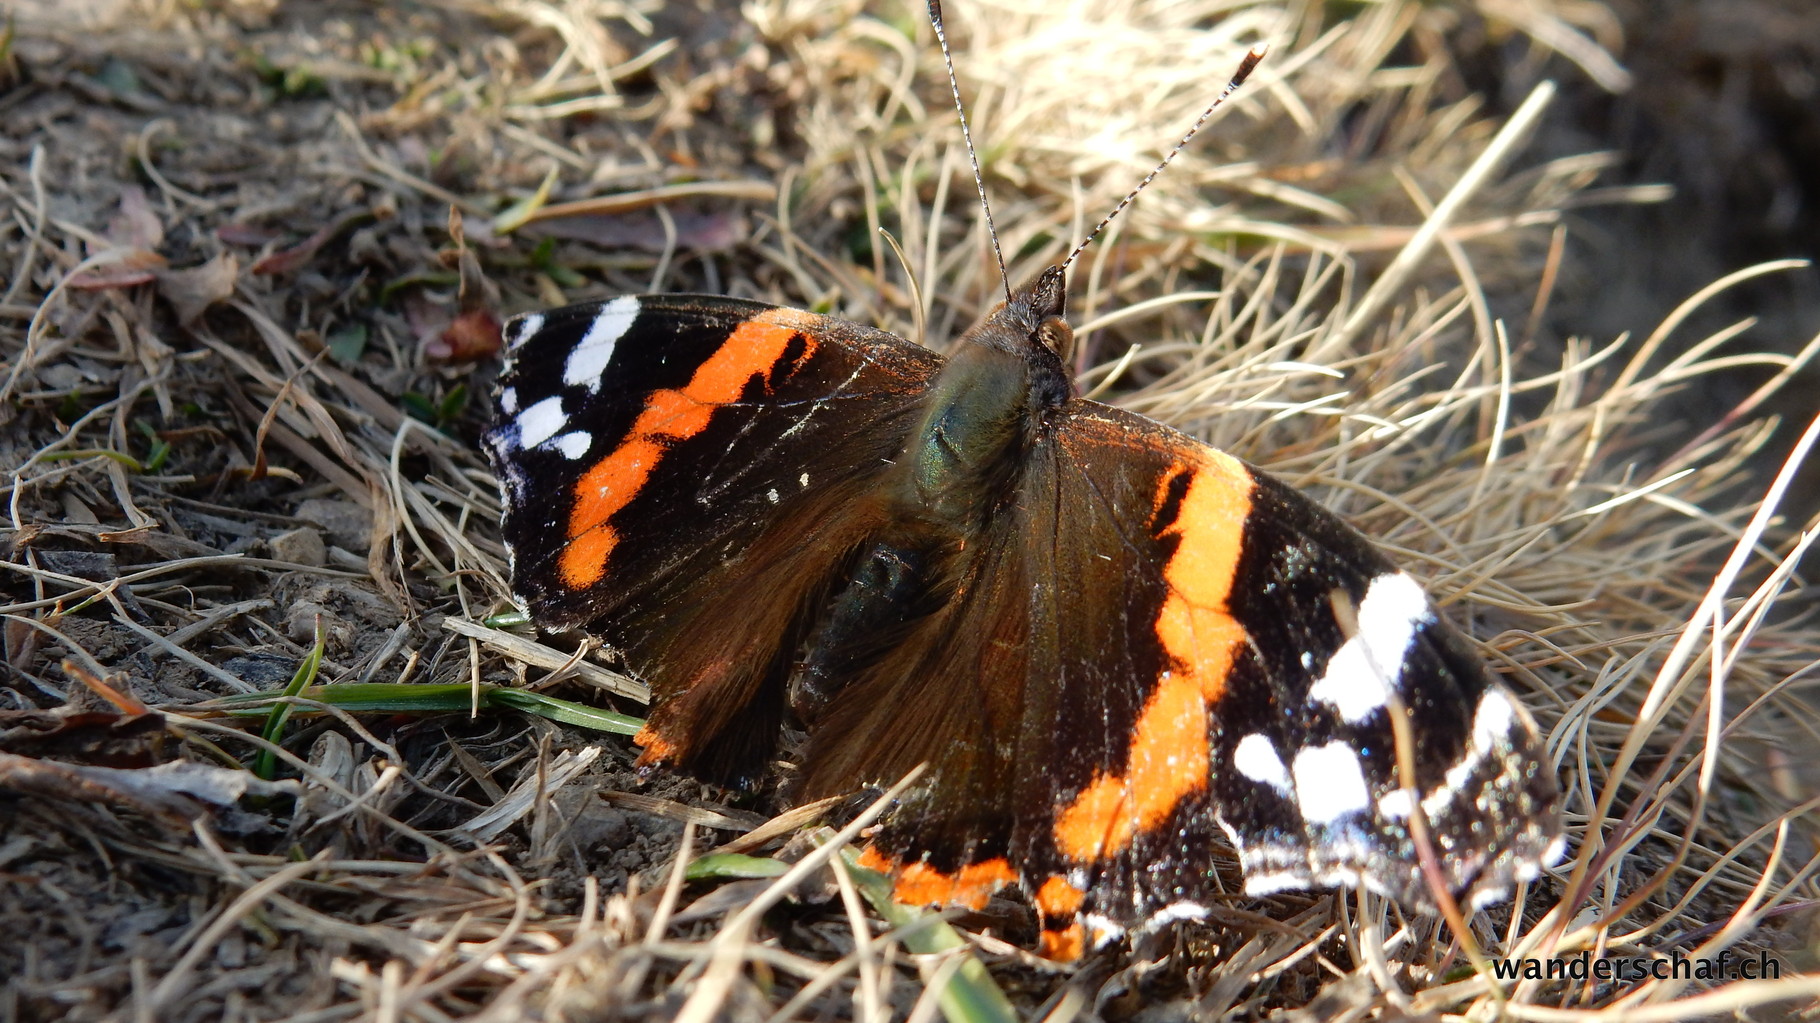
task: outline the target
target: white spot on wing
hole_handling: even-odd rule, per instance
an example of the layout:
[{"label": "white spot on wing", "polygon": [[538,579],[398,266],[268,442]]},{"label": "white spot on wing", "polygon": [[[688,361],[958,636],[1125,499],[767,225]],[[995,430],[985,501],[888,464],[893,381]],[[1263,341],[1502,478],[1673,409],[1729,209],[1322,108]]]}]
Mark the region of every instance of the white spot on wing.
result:
[{"label": "white spot on wing", "polygon": [[1241,774],[1252,780],[1271,787],[1287,797],[1293,794],[1288,770],[1271,741],[1261,733],[1252,733],[1241,739],[1234,750],[1233,764]]},{"label": "white spot on wing", "polygon": [[1308,887],[1308,879],[1300,874],[1282,871],[1246,873],[1244,889],[1246,894],[1254,896],[1264,896],[1287,890],[1294,890]]},{"label": "white spot on wing", "polygon": [[563,383],[568,386],[585,385],[591,393],[598,392],[602,375],[611,361],[617,342],[631,326],[639,311],[639,300],[633,296],[623,296],[602,305],[584,337],[569,354],[564,364]]},{"label": "white spot on wing", "polygon": [[1184,901],[1168,904],[1150,916],[1143,924],[1144,931],[1152,931],[1178,920],[1202,920],[1208,915],[1208,908],[1200,904]]},{"label": "white spot on wing", "polygon": [[569,461],[578,460],[588,453],[592,445],[592,439],[590,434],[584,431],[574,431],[557,436],[552,443]]},{"label": "white spot on wing", "polygon": [[1469,908],[1473,911],[1481,910],[1489,906],[1503,901],[1508,897],[1509,889],[1502,885],[1493,887],[1487,887],[1474,890],[1469,897]]},{"label": "white spot on wing", "polygon": [[1410,789],[1396,789],[1377,799],[1377,807],[1380,815],[1388,819],[1401,820],[1411,816],[1414,804]]},{"label": "white spot on wing", "polygon": [[1315,880],[1318,887],[1343,887],[1357,888],[1362,884],[1382,894],[1387,894],[1382,890],[1379,882],[1374,878],[1368,879],[1352,866],[1340,865],[1316,876]]},{"label": "white spot on wing", "polygon": [[767,493],[767,497],[770,503],[777,504],[780,500],[780,496],[778,492],[775,488],[770,488]]},{"label": "white spot on wing", "polygon": [[1421,804],[1424,813],[1432,819],[1446,811],[1465,788],[1478,766],[1480,758],[1470,757],[1451,767],[1444,777],[1443,783],[1423,798]]},{"label": "white spot on wing", "polygon": [[1330,659],[1322,676],[1310,688],[1308,698],[1335,706],[1344,722],[1356,723],[1385,705],[1389,688],[1400,676],[1403,659],[1420,626],[1431,617],[1428,600],[1417,582],[1405,572],[1387,573],[1373,579],[1358,609],[1358,630]]},{"label": "white spot on wing", "polygon": [[1484,758],[1477,751],[1469,750],[1465,757],[1448,769],[1441,785],[1424,797],[1421,804],[1424,812],[1432,818],[1444,812],[1462,792],[1467,789]]},{"label": "white spot on wing", "polygon": [[[523,505],[528,480],[521,469],[509,462],[499,464],[496,476],[500,486],[503,501],[507,506]],[[508,554],[511,547],[508,543]]]},{"label": "white spot on wing", "polygon": [[1370,806],[1370,798],[1358,755],[1343,742],[1336,740],[1325,745],[1303,749],[1294,757],[1293,772],[1298,805],[1305,820],[1314,824],[1330,823],[1346,815],[1362,811]]},{"label": "white spot on wing", "polygon": [[560,397],[554,396],[540,400],[522,411],[516,418],[519,434],[518,443],[521,448],[534,448],[563,430],[568,422]]},{"label": "white spot on wing", "polygon": [[542,330],[546,319],[540,312],[518,316],[509,321],[506,327],[509,351],[514,351]]},{"label": "white spot on wing", "polygon": [[518,397],[515,387],[507,387],[501,391],[498,402],[500,412],[506,415],[514,415],[518,410]]},{"label": "white spot on wing", "polygon": [[1473,748],[1481,752],[1491,752],[1509,735],[1515,718],[1515,711],[1508,695],[1500,689],[1493,688],[1485,691],[1481,696],[1474,715],[1472,741]]},{"label": "white spot on wing", "polygon": [[1081,920],[1091,939],[1095,949],[1100,948],[1124,935],[1126,929],[1105,915],[1095,913],[1082,914]]},{"label": "white spot on wing", "polygon": [[804,488],[808,487],[809,483],[809,474],[804,471],[799,478],[799,485]]}]

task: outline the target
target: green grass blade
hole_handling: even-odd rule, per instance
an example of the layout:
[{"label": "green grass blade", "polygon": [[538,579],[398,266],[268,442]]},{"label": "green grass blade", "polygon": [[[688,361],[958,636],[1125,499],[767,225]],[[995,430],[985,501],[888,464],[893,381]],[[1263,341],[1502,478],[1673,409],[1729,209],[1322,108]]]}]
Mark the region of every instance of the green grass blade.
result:
[{"label": "green grass blade", "polygon": [[[353,713],[406,713],[417,714],[467,712],[475,703],[474,687],[464,683],[430,684],[354,683],[293,688],[294,684],[279,692],[239,694],[218,701],[230,715],[243,716],[264,714],[276,718],[281,708],[287,715],[298,709],[290,703],[273,706],[274,701],[287,697],[299,697]],[[487,708],[513,709],[588,730],[633,736],[643,727],[643,719],[529,691],[505,687],[480,686],[478,704]]]},{"label": "green grass blade", "polygon": [[558,179],[558,170],[552,167],[537,190],[532,194],[512,204],[495,216],[491,224],[493,234],[503,236],[511,233],[524,225],[532,215],[547,204],[552,189]]},{"label": "green grass blade", "polygon": [[684,879],[690,881],[713,880],[740,880],[778,877],[789,871],[791,865],[772,858],[729,853],[712,853],[696,858],[685,867]]},{"label": "green grass blade", "polygon": [[529,614],[521,609],[513,609],[488,616],[482,620],[482,624],[489,628],[500,629],[510,629],[529,625],[531,620]]},{"label": "green grass blade", "polygon": [[[349,683],[336,685],[314,685],[292,695],[355,713],[437,713],[466,711],[473,705],[473,688],[465,683],[434,684]],[[231,695],[218,701],[227,708],[227,714],[239,716],[265,713],[274,701],[285,695],[282,691]],[[488,687],[483,687],[483,703]]]},{"label": "green grass blade", "polygon": [[[320,620],[316,624],[314,642],[310,650],[300,663],[292,678],[282,691],[284,697],[296,697],[317,677],[325,651],[326,639]],[[260,736],[273,746],[277,745],[282,737],[284,726],[294,709],[294,703],[284,702],[271,707]],[[271,746],[260,749],[255,761],[254,774],[264,780],[273,780],[276,772],[276,756]]]},{"label": "green grass blade", "polygon": [[495,706],[508,707],[570,725],[597,731],[634,736],[644,725],[643,719],[519,689],[494,688],[487,693],[485,702]]}]

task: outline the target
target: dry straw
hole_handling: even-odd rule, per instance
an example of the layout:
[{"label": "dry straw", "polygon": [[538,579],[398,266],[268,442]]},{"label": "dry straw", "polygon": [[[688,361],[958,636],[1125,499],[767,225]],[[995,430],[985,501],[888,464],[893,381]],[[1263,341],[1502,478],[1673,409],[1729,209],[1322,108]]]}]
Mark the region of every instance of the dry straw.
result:
[{"label": "dry straw", "polygon": [[[423,365],[413,331],[454,290],[435,278],[384,303],[360,282],[403,252],[431,267],[450,204],[477,221],[550,183],[561,201],[607,202],[516,219],[548,225],[602,209],[650,213],[636,244],[557,243],[545,260],[520,236],[475,243],[508,311],[620,291],[705,289],[817,305],[941,345],[1001,294],[928,30],[918,11],[799,0],[757,0],[690,27],[670,11],[620,3],[485,0],[424,7],[417,22],[355,17],[317,39],[252,13],[147,4],[129,30],[26,24],[20,53],[131,58],[167,108],[250,73],[216,56],[250,46],[277,57],[279,102],[243,120],[261,150],[246,189],[294,220],[331,223],[353,195],[375,215],[287,277],[240,276],[204,318],[178,329],[142,288],[95,286],[126,244],[99,229],[132,182],[71,174],[86,138],[41,129],[0,173],[8,283],[0,310],[12,540],[4,614],[13,705],[55,706],[82,675],[140,692],[163,713],[167,756],[234,761],[266,748],[301,786],[295,801],[168,822],[69,794],[2,803],[0,921],[32,940],[7,955],[0,1015],[91,1019],[783,1019],[994,1018],[990,976],[1026,1017],[1250,1016],[1306,1004],[1318,1018],[1674,1019],[1752,1011],[1820,995],[1787,936],[1814,900],[1810,696],[1820,641],[1788,599],[1809,540],[1778,504],[1815,428],[1782,464],[1748,405],[1698,436],[1661,419],[1664,398],[1738,365],[1768,366],[1781,382],[1805,359],[1754,353],[1745,325],[1690,337],[1702,303],[1777,265],[1740,270],[1632,338],[1554,338],[1536,326],[1558,277],[1585,273],[1562,240],[1603,159],[1526,156],[1525,135],[1549,116],[1546,88],[1505,119],[1451,92],[1450,5],[1193,3],[949,4],[957,67],[1014,281],[1063,254],[1154,162],[1255,42],[1274,47],[1250,85],[1087,254],[1073,275],[1081,386],[1269,467],[1344,514],[1418,574],[1541,718],[1568,794],[1572,861],[1475,922],[1471,940],[1487,958],[1777,953],[1784,975],[1762,981],[1500,982],[1473,968],[1447,929],[1368,896],[1318,894],[1244,901],[1127,959],[1059,973],[987,929],[954,942],[932,917],[881,919],[831,844],[786,846],[786,877],[688,884],[685,858],[729,835],[664,827],[663,818],[724,826],[741,813],[672,778],[630,811],[606,810],[595,787],[631,787],[624,744],[497,711],[409,725],[299,698],[324,721],[273,746],[198,699],[246,683],[253,654],[294,662],[311,646],[298,607],[327,621],[322,681],[555,683],[596,702],[640,691],[586,650],[554,648],[481,624],[506,595],[493,485],[470,443],[477,407],[434,429],[402,413],[403,390],[447,392],[461,371]],[[130,135],[165,238],[262,211],[158,142],[209,137],[200,117]],[[177,473],[148,466],[135,422],[194,400],[217,412],[220,450]],[[264,540],[227,553],[223,536],[277,537],[304,496],[358,505],[369,544],[305,553]],[[1555,4],[1479,6],[1608,85],[1623,69]],[[322,130],[288,142],[258,128],[307,109]],[[37,550],[125,551],[113,575]],[[743,244],[700,252],[759,193]],[[351,366],[323,348],[353,324],[368,340]],[[738,187],[678,192],[685,172]],[[172,522],[212,523],[207,543],[175,532]],[[460,167],[425,164],[426,138]]]}]

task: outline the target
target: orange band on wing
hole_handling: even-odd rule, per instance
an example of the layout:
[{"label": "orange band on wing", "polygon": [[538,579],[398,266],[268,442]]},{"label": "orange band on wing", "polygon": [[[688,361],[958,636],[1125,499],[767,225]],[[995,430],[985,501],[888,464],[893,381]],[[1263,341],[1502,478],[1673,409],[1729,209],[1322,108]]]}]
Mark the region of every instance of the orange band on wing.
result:
[{"label": "orange band on wing", "polygon": [[635,766],[644,767],[675,761],[678,757],[678,748],[653,730],[647,723],[634,737],[633,742],[642,749]]},{"label": "orange band on wing", "polygon": [[798,361],[810,359],[817,347],[813,331],[822,317],[792,309],[772,309],[742,323],[697,371],[683,388],[658,390],[647,397],[644,408],[620,444],[586,471],[576,485],[567,534],[569,541],[560,555],[558,567],[565,587],[582,590],[600,581],[619,537],[608,521],[637,495],[673,444],[697,436],[707,428],[716,407],[737,400],[753,376],[763,375],[769,385],[792,341],[801,336],[806,347]]},{"label": "orange band on wing", "polygon": [[1154,506],[1164,505],[1170,481],[1180,472],[1194,473],[1170,531],[1180,540],[1164,571],[1169,590],[1157,619],[1156,632],[1172,667],[1164,672],[1139,715],[1122,774],[1100,773],[1058,816],[1054,834],[1060,852],[1080,862],[1091,862],[1126,848],[1136,833],[1161,827],[1184,798],[1205,788],[1209,781],[1208,707],[1220,696],[1245,632],[1228,610],[1228,600],[1239,560],[1252,488],[1251,477],[1241,462],[1211,449],[1198,464],[1179,463],[1164,475]]},{"label": "orange band on wing", "polygon": [[1000,857],[965,866],[949,875],[921,861],[900,866],[869,846],[859,857],[859,865],[887,874],[895,874],[893,897],[899,903],[912,906],[940,906],[957,905],[976,910],[982,908],[990,895],[1002,888],[1016,883],[1017,875],[1005,858]]},{"label": "orange band on wing", "polygon": [[1060,962],[1069,962],[1080,959],[1085,949],[1085,928],[1082,922],[1076,920],[1064,928],[1053,930],[1045,928],[1040,935],[1039,954],[1047,959]]},{"label": "orange band on wing", "polygon": [[1034,899],[1035,905],[1045,917],[1054,918],[1073,917],[1084,903],[1085,892],[1071,884],[1067,879],[1059,875],[1048,877],[1039,888]]}]

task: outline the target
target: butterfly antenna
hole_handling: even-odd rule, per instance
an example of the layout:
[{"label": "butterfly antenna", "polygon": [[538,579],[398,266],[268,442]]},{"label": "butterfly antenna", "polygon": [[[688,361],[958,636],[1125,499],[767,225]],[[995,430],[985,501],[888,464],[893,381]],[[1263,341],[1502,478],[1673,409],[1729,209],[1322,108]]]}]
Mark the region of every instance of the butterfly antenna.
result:
[{"label": "butterfly antenna", "polygon": [[988,228],[989,235],[1008,303],[1011,299],[1011,291],[1007,269],[993,220],[979,163],[959,90],[950,48],[946,35],[940,0],[928,0],[928,11],[944,60],[953,98],[976,186]]},{"label": "butterfly antenna", "polygon": [[1075,248],[1060,265],[1064,272],[1079,255],[1174,159],[1186,146],[1216,109],[1240,88],[1268,51],[1268,44],[1260,44],[1250,49],[1232,78],[1222,91],[1202,113],[1184,135],[1156,166],[1111,210]]}]

